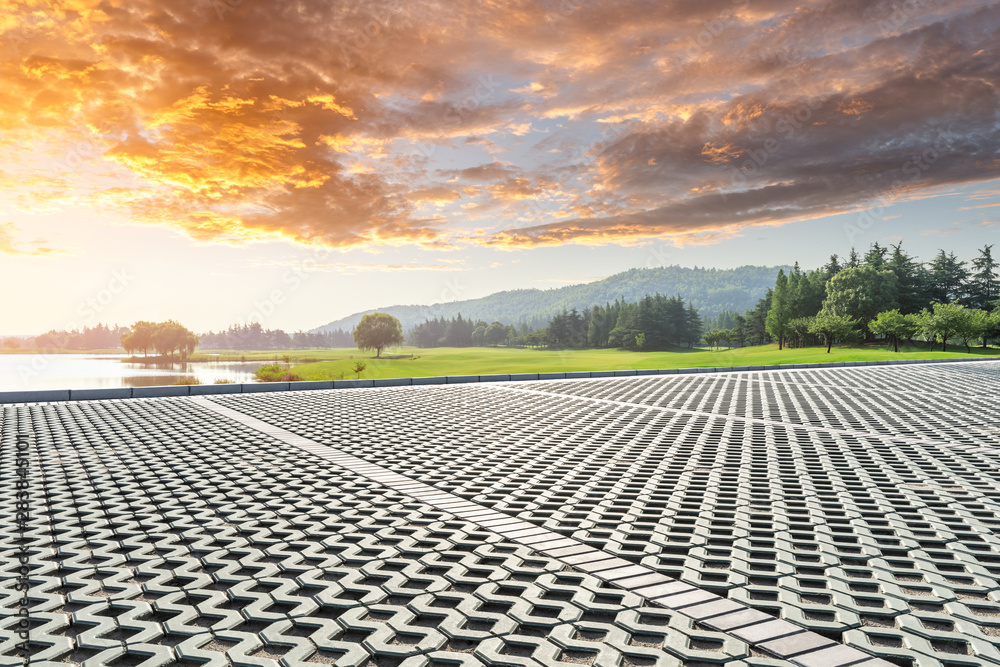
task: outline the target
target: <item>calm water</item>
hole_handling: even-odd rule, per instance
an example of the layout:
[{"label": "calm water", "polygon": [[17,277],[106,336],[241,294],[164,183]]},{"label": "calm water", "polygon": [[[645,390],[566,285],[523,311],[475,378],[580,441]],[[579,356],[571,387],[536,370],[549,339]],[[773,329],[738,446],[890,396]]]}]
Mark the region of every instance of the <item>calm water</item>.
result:
[{"label": "calm water", "polygon": [[0,391],[129,387],[167,385],[194,378],[208,385],[221,378],[234,382],[254,382],[252,372],[267,362],[223,362],[181,363],[150,365],[127,363],[120,361],[126,355],[59,354],[45,355],[1,354],[0,359]]}]

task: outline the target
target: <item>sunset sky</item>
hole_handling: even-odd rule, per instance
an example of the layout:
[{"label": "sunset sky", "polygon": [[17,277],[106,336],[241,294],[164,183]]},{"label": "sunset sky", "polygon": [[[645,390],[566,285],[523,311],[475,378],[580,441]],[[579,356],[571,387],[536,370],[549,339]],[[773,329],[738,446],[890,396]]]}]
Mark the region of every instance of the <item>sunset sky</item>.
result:
[{"label": "sunset sky", "polygon": [[1000,240],[1000,3],[994,1],[861,0],[475,1],[4,0],[0,24],[0,277],[5,305],[0,334],[28,334],[105,322],[174,318],[199,332],[254,318],[270,328],[308,329],[367,307],[471,298],[519,287],[548,288],[597,279],[629,268],[670,264],[728,267],[750,264],[822,265],[830,254],[898,240],[924,260],[942,246],[968,260],[982,244]]}]

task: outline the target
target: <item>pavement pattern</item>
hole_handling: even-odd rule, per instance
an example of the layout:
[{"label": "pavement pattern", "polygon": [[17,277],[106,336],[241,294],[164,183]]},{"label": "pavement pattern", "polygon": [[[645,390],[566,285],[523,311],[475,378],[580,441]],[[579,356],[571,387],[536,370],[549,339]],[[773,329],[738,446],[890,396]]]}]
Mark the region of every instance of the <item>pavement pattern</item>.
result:
[{"label": "pavement pattern", "polygon": [[[341,390],[5,406],[0,426],[0,665],[23,665],[16,647],[18,550],[26,544],[31,568],[30,665],[351,665],[369,667],[437,667],[466,665],[725,666],[1000,666],[1000,363],[985,362],[936,366],[898,366]],[[14,441],[18,433],[30,439],[31,519],[23,539],[15,532]]]}]

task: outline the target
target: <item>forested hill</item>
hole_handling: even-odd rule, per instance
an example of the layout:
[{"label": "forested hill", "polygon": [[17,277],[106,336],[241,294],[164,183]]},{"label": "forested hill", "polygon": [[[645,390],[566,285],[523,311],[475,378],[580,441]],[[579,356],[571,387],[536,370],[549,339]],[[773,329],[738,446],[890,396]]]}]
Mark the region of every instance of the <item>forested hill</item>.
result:
[{"label": "forested hill", "polygon": [[525,322],[533,326],[545,326],[550,317],[564,309],[582,309],[623,298],[631,303],[648,294],[678,295],[695,307],[703,318],[712,318],[725,309],[740,312],[753,307],[774,283],[778,270],[785,267],[745,266],[733,269],[690,268],[670,266],[647,269],[632,269],[595,282],[547,290],[527,289],[498,292],[482,298],[430,305],[401,305],[378,308],[354,314],[311,330],[320,333],[341,328],[350,332],[364,314],[371,312],[387,312],[398,318],[406,331],[425,320],[440,317],[451,318],[461,312],[463,318],[516,325]]}]

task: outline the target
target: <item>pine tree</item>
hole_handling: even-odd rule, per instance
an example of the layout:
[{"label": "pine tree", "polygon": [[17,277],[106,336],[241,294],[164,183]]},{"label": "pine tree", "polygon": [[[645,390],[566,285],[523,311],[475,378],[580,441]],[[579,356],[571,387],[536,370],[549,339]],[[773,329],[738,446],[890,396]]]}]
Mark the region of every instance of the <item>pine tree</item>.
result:
[{"label": "pine tree", "polygon": [[864,264],[878,270],[882,269],[886,262],[886,256],[888,248],[881,246],[877,241],[872,244],[864,259]]},{"label": "pine tree", "polygon": [[971,281],[969,299],[973,307],[992,311],[998,295],[998,288],[997,271],[998,263],[992,256],[991,251],[993,244],[983,246],[978,257],[972,260],[971,264],[974,272],[971,277]]},{"label": "pine tree", "polygon": [[968,273],[965,267],[966,263],[958,260],[954,253],[946,254],[944,250],[940,250],[931,264],[931,287],[929,296],[934,303],[948,303],[958,300],[962,300],[965,296]]},{"label": "pine tree", "polygon": [[766,319],[766,326],[768,333],[778,340],[779,350],[783,349],[787,326],[791,318],[789,294],[789,280],[782,269],[779,269],[775,287],[772,295],[771,306]]},{"label": "pine tree", "polygon": [[885,267],[893,272],[897,279],[899,310],[901,314],[909,314],[918,312],[927,306],[929,300],[928,289],[928,283],[929,279],[922,263],[916,261],[901,249],[902,242],[892,246],[892,253]]},{"label": "pine tree", "polygon": [[842,266],[839,261],[839,256],[836,254],[832,254],[827,264],[822,269],[824,280],[828,280],[842,270]]}]

